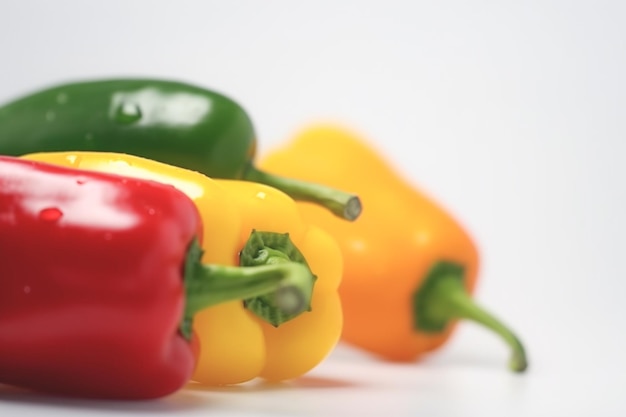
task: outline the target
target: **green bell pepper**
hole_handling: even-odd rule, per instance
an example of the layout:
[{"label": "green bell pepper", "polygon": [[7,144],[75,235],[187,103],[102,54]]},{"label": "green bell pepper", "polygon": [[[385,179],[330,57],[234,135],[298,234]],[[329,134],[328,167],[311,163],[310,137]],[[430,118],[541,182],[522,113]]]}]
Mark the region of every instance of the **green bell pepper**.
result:
[{"label": "green bell pepper", "polygon": [[253,125],[249,116],[239,104],[220,93],[186,83],[168,80],[144,79],[112,79],[87,81],[58,85],[19,98],[0,107],[0,154],[18,156],[29,153],[53,151],[103,151],[128,153],[194,170],[214,178],[250,180],[267,184],[283,191],[295,199],[320,204],[339,216],[352,221],[360,215],[361,205],[358,196],[321,185],[273,175],[257,169],[254,163],[257,142]]}]

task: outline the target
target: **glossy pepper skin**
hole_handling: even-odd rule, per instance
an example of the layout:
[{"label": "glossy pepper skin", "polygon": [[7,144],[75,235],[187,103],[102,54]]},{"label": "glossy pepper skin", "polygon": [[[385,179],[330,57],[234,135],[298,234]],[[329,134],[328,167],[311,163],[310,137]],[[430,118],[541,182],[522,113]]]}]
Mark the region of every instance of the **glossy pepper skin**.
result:
[{"label": "glossy pepper skin", "polygon": [[470,296],[475,287],[479,268],[479,253],[470,235],[448,212],[427,195],[403,179],[380,154],[356,133],[340,126],[319,124],[305,128],[283,147],[270,153],[260,161],[260,166],[270,172],[355,190],[361,196],[365,209],[360,219],[352,224],[340,222],[309,204],[300,204],[301,212],[306,220],[331,232],[341,247],[344,260],[344,275],[340,289],[345,319],[342,337],[344,341],[390,360],[410,361],[443,345],[452,334],[457,318],[473,319],[499,334],[512,349],[511,370],[522,371],[528,366],[524,348],[518,338],[498,320],[474,303]]},{"label": "glossy pepper skin", "polygon": [[[110,153],[74,152],[27,154],[24,158],[103,172],[118,172],[126,176],[150,179],[173,185],[187,194],[196,204],[204,220],[205,233],[212,231],[221,235],[219,241],[205,241],[203,262],[228,265],[239,265],[243,263],[241,254],[254,229],[281,234],[288,233],[289,240],[299,249],[311,271],[316,277],[311,298],[311,309],[277,326],[254,314],[239,301],[223,303],[201,311],[195,315],[194,326],[200,345],[200,355],[192,380],[205,385],[221,385],[241,383],[258,377],[273,381],[287,380],[303,375],[321,362],[332,350],[339,340],[343,322],[343,318],[338,289],[342,274],[342,259],[339,247],[331,236],[320,228],[304,222],[293,199],[275,188],[252,182],[232,180],[214,180],[196,172],[130,155]],[[284,245],[275,246],[269,245],[263,249],[273,253],[266,259],[256,259],[261,264],[284,263]]]},{"label": "glossy pepper skin", "polygon": [[112,79],[85,81],[58,85],[19,98],[0,107],[0,154],[19,156],[27,153],[57,151],[96,151],[119,152],[136,155],[201,172],[213,178],[242,179],[269,184],[286,192],[294,198],[312,201],[325,207],[342,218],[353,220],[359,216],[362,207],[357,196],[319,185],[273,176],[256,169],[253,163],[256,149],[256,138],[253,125],[248,115],[238,103],[220,93],[183,82],[153,79]]},{"label": "glossy pepper skin", "polygon": [[[202,238],[202,223],[197,208],[187,196],[173,187],[154,182],[74,169],[9,157],[0,157],[0,334],[0,383],[69,396],[123,399],[147,399],[165,396],[186,385],[196,365],[191,335],[181,330],[186,318],[192,319],[195,310],[218,303],[264,294],[279,287],[280,276],[240,277],[232,273],[243,269],[201,265],[198,243]],[[245,268],[247,272],[260,271],[267,275],[268,269]]]},{"label": "glossy pepper skin", "polygon": [[[200,357],[193,379],[203,384],[214,385],[241,383],[257,377],[270,381],[283,381],[303,375],[316,366],[331,352],[339,340],[343,323],[342,308],[338,288],[342,278],[343,262],[339,246],[329,233],[303,220],[294,201],[289,196],[269,186],[247,182],[228,180],[217,180],[232,195],[242,219],[242,228],[232,253],[238,252],[249,237],[251,229],[274,231],[280,233],[288,233],[289,237],[304,256],[312,272],[317,278],[314,285],[310,310],[277,327],[253,315],[238,303],[225,303],[197,314],[195,322],[201,345],[207,346],[211,353]],[[226,365],[228,363],[239,363],[238,367]],[[221,318],[228,314],[229,323]],[[231,256],[231,263],[236,264],[237,260]],[[212,342],[219,339],[220,343]]]}]

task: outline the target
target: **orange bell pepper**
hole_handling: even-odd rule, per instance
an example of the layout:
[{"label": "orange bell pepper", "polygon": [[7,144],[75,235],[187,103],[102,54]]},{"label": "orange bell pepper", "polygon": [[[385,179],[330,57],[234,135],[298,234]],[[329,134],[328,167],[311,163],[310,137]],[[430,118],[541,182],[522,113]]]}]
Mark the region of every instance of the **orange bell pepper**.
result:
[{"label": "orange bell pepper", "polygon": [[344,341],[390,360],[409,361],[440,347],[448,340],[459,318],[469,319],[484,325],[502,337],[512,350],[510,368],[514,371],[523,372],[528,365],[525,350],[519,338],[501,322],[474,302],[471,297],[475,287],[479,265],[479,254],[470,236],[457,221],[432,199],[409,184],[371,147],[353,132],[331,125],[319,125],[303,130],[287,145],[265,156],[259,164],[267,171],[337,187],[359,194],[364,207],[361,217],[354,223],[344,221],[309,203],[298,203],[305,220],[332,233],[341,248],[344,260],[344,275],[340,289],[344,318],[342,337]]}]

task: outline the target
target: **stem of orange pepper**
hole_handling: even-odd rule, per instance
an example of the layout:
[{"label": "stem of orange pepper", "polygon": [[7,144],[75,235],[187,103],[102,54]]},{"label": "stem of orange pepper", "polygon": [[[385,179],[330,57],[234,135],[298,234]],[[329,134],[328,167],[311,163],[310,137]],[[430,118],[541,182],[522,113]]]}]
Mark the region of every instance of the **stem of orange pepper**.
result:
[{"label": "stem of orange pepper", "polygon": [[452,320],[461,318],[471,320],[490,329],[500,336],[512,349],[512,354],[509,364],[510,369],[516,372],[523,372],[528,365],[525,349],[519,338],[503,323],[476,303],[470,296],[464,286],[464,270],[460,265],[447,262],[440,262],[433,268],[420,288],[415,292],[413,302],[415,328],[420,331],[433,333],[443,331]]}]

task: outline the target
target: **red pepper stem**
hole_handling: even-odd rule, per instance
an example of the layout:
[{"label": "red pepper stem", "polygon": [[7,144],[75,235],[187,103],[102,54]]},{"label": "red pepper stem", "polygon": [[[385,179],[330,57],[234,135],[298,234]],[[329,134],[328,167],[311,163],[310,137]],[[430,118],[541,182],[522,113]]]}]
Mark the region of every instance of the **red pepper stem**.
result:
[{"label": "red pepper stem", "polygon": [[417,329],[426,332],[439,332],[444,330],[452,320],[463,318],[471,320],[490,329],[500,336],[511,348],[512,353],[509,363],[509,367],[512,371],[519,372],[526,370],[528,363],[524,346],[518,337],[504,324],[490,313],[478,305],[470,296],[465,287],[463,269],[455,264],[442,262],[435,266],[422,286],[415,294],[414,303],[415,320]]},{"label": "red pepper stem", "polygon": [[184,320],[181,324],[181,331],[185,337],[191,337],[191,323],[195,314],[199,311],[212,306],[229,301],[242,300],[263,295],[271,297],[276,306],[287,314],[297,314],[307,309],[311,302],[313,276],[305,265],[295,262],[282,262],[269,265],[251,266],[236,266],[205,264],[199,262],[202,252],[197,241],[191,244],[185,269],[186,299]]},{"label": "red pepper stem", "polygon": [[362,209],[361,201],[357,195],[349,193],[319,184],[279,176],[262,171],[250,164],[249,164],[244,174],[243,179],[269,185],[284,192],[294,199],[318,204],[324,207],[336,215],[346,220],[353,221],[360,216]]}]

